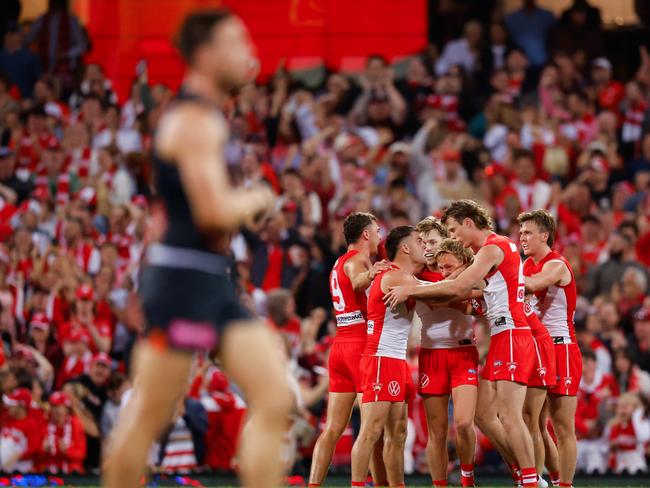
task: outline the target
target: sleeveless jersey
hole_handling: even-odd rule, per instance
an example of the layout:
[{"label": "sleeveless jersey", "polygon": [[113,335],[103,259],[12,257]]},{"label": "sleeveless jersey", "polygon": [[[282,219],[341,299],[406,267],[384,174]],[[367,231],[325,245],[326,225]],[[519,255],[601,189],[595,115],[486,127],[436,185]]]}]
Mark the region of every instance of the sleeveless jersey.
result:
[{"label": "sleeveless jersey", "polygon": [[524,310],[525,288],[521,259],[516,246],[511,240],[506,237],[493,233],[488,236],[483,246],[496,245],[504,254],[503,260],[496,269],[487,274],[485,278],[487,285],[483,290],[483,296],[487,307],[486,316],[489,322],[491,336],[506,330],[518,328],[529,328]]},{"label": "sleeveless jersey", "polygon": [[561,261],[566,265],[571,275],[571,282],[564,286],[554,285],[542,290],[535,292],[533,304],[543,324],[553,337],[570,337],[572,342],[576,342],[574,326],[574,319],[577,296],[577,292],[574,275],[571,267],[564,257],[553,249],[537,264],[531,257],[524,262],[524,276],[532,276],[540,272],[545,264],[550,261]]},{"label": "sleeveless jersey", "polygon": [[[167,221],[167,228],[161,239],[162,244],[176,247],[189,248],[214,253],[209,245],[209,241],[199,229],[194,220],[186,192],[182,183],[177,164],[173,161],[169,161],[157,154],[154,144],[153,157],[153,162],[155,169],[155,186],[165,209]],[[223,118],[221,111],[211,102],[205,100],[200,97],[185,92],[181,89],[176,98],[175,104],[191,102],[210,107],[214,106],[214,117]]]},{"label": "sleeveless jersey", "polygon": [[381,282],[387,271],[399,269],[395,264],[389,270],[382,272],[375,277],[369,289],[368,304],[368,320],[366,346],[364,356],[379,356],[405,360],[410,329],[412,325],[413,312],[415,305],[415,301],[410,299],[405,303],[400,304],[395,310],[388,308],[383,301],[384,293],[381,289]]},{"label": "sleeveless jersey", "polygon": [[[446,349],[472,345],[474,344],[474,335],[472,318],[466,315],[459,310],[452,308],[438,308],[432,309],[424,301],[416,301],[415,313],[419,316],[422,323],[421,332],[421,342],[420,347],[427,349]],[[424,281],[424,277],[422,273],[417,277],[422,278],[422,283],[440,281],[445,278],[437,272],[440,276],[429,276],[434,279]]]},{"label": "sleeveless jersey", "polygon": [[340,342],[366,342],[367,297],[365,292],[356,292],[353,288],[350,278],[344,273],[344,266],[348,259],[358,254],[360,251],[352,250],[339,257],[335,263],[330,276],[330,288],[335,314],[337,326],[335,341]]}]

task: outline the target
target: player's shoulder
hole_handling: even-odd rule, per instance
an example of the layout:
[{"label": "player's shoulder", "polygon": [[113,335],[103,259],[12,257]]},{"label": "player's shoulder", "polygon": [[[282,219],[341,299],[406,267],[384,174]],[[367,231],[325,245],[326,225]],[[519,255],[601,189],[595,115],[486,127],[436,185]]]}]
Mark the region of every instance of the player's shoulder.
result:
[{"label": "player's shoulder", "polygon": [[218,142],[224,139],[227,132],[227,127],[224,120],[216,115],[213,109],[194,103],[185,102],[175,104],[165,111],[159,122],[155,138],[156,149],[164,153],[177,148],[192,147],[216,146]]}]

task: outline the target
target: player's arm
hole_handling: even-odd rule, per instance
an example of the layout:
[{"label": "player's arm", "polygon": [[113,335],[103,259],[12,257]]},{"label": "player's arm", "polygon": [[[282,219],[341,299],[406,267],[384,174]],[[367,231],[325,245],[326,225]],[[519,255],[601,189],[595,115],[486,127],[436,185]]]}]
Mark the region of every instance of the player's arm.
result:
[{"label": "player's arm", "polygon": [[545,263],[540,272],[532,276],[525,277],[525,284],[526,292],[531,293],[548,288],[549,286],[558,285],[564,285],[569,283],[571,279],[570,273],[565,264],[565,263],[559,260],[553,260]]},{"label": "player's arm", "polygon": [[424,285],[397,287],[391,289],[384,297],[384,302],[392,308],[396,305],[405,301],[410,297],[418,299],[435,299],[439,300],[460,299],[465,299],[470,297],[473,289],[490,271],[493,267],[498,265],[503,259],[503,253],[497,246],[489,245],[480,249],[476,255],[473,263],[454,280],[445,280],[435,283]]},{"label": "player's arm", "polygon": [[384,260],[376,262],[373,266],[367,257],[360,254],[359,253],[346,261],[344,265],[344,271],[350,280],[353,288],[357,292],[365,291],[370,285],[373,280],[378,273],[390,267],[390,263]]},{"label": "player's arm", "polygon": [[199,106],[187,104],[172,111],[162,118],[156,139],[156,149],[163,157],[177,161],[178,167],[191,208],[193,217],[198,227],[206,232],[228,230],[235,228],[273,205],[272,192],[267,189],[247,190],[235,189],[230,184],[222,154],[227,135],[226,125],[221,120]]}]

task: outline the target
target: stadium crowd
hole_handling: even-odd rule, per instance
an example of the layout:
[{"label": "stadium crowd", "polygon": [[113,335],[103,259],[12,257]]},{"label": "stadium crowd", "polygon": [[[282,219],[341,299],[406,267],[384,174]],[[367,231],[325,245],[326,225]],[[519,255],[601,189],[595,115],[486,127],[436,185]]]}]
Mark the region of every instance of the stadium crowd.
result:
[{"label": "stadium crowd", "polygon": [[[341,222],[353,211],[373,212],[384,231],[437,214],[453,199],[472,198],[491,210],[497,231],[518,240],[517,214],[535,208],[548,208],[560,223],[555,247],[569,259],[578,282],[577,335],[585,359],[576,424],[579,440],[579,471],[646,470],[645,457],[650,437],[650,315],[650,53],[640,45],[640,66],[630,79],[616,80],[612,63],[603,56],[603,36],[599,13],[580,0],[559,18],[528,0],[523,8],[490,23],[469,20],[461,36],[410,58],[404,77],[398,77],[382,55],[369,56],[364,72],[354,76],[331,71],[318,89],[308,89],[281,68],[268,83],[250,84],[230,101],[226,115],[232,129],[225,156],[233,183],[245,187],[265,182],[278,194],[277,210],[232,238],[232,271],[247,305],[281,333],[302,400],[287,439],[286,464],[305,474],[326,407],[328,350],[334,331],[328,276],[335,260],[345,249]],[[165,220],[151,186],[150,142],[161,112],[174,100],[170,87],[148,83],[146,68],[138,70],[127,99],[119,101],[100,65],[81,63],[89,44],[80,24],[63,2],[52,1],[46,14],[29,25],[7,23],[0,57],[0,387],[2,394],[0,469],[6,471],[96,472],[110,443],[110,431],[129,392],[129,354],[143,325],[137,306],[138,271],[145,247]],[[201,467],[226,471],[236,467],[235,450],[247,407],[235,388],[207,357],[198,361],[191,386],[175,421],[151,455],[151,464],[164,471],[188,471]],[[409,402],[410,425],[405,471],[427,471],[424,452],[427,436],[419,398]],[[334,467],[347,468],[358,418],[354,418],[334,457]],[[476,464],[494,465],[499,459],[485,438],[480,436]],[[643,462],[627,465],[616,457],[626,451],[638,451]],[[417,344],[413,340],[410,356],[417,361]]]}]

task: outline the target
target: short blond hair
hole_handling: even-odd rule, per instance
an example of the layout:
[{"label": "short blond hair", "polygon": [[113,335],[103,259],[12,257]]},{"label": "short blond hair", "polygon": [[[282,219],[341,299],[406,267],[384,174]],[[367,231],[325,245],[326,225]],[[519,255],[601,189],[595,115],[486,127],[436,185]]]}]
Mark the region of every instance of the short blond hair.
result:
[{"label": "short blond hair", "polygon": [[436,231],[442,238],[448,238],[449,236],[447,228],[444,226],[440,220],[432,216],[428,216],[417,223],[416,228],[417,233],[428,233],[432,231]]},{"label": "short blond hair", "polygon": [[435,257],[437,261],[440,256],[444,254],[450,254],[454,256],[465,265],[471,264],[473,262],[474,254],[471,249],[465,247],[458,241],[451,239],[445,239],[440,244]]}]

